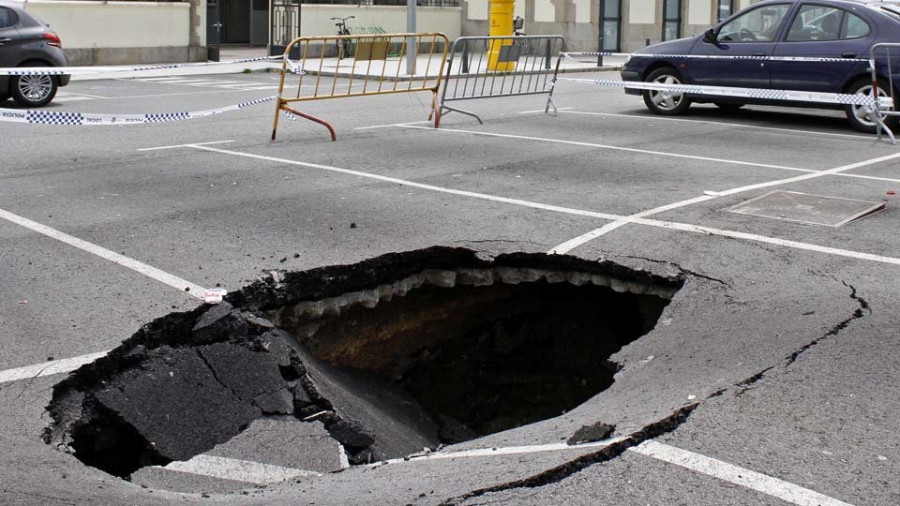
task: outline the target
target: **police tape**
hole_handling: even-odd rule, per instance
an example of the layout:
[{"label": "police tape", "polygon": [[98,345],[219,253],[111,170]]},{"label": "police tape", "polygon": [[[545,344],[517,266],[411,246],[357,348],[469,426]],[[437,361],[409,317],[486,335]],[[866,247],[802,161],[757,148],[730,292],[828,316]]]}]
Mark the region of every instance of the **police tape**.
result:
[{"label": "police tape", "polygon": [[220,108],[197,111],[168,113],[132,114],[102,114],[33,110],[24,111],[0,109],[0,122],[54,125],[83,126],[100,126],[162,123],[202,118],[244,109],[274,100],[276,96],[270,96]]},{"label": "police tape", "polygon": [[[650,82],[610,80],[601,79],[558,78],[560,80],[589,83],[603,86],[669,92],[673,94],[683,94],[730,97],[767,100],[778,100],[798,102],[827,103],[846,105],[874,106],[876,102],[872,96],[861,94],[847,94],[786,90],[731,87],[678,84],[669,84]],[[890,97],[878,97],[879,109],[890,109],[894,106]]]},{"label": "police tape", "polygon": [[[213,66],[230,65],[252,62],[269,61],[275,63],[284,61],[283,55],[214,62],[183,63],[136,67],[106,66],[89,67],[85,66],[79,67],[0,67],[0,76],[53,75],[73,75],[136,72],[143,72],[160,70],[183,69],[205,69]],[[288,58],[287,63],[291,73],[302,73],[298,65]]]},{"label": "police tape", "polygon": [[792,62],[828,62],[832,63],[841,62],[845,63],[849,62],[854,63],[870,62],[869,59],[857,58],[827,57],[795,56],[755,55],[706,55],[672,54],[663,53],[659,54],[647,53],[590,52],[589,52],[561,52],[560,56],[568,60],[578,57],[615,56],[633,58],[671,58],[694,59],[731,60],[769,61]]}]

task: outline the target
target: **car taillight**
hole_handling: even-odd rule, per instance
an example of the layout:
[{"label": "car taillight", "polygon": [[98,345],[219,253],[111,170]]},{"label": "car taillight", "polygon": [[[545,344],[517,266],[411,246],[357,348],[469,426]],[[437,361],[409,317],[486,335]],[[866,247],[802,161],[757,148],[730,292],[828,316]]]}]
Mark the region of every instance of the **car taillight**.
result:
[{"label": "car taillight", "polygon": [[59,37],[55,33],[51,32],[43,32],[42,38],[46,41],[48,45],[53,46],[60,48],[62,47],[61,41]]}]

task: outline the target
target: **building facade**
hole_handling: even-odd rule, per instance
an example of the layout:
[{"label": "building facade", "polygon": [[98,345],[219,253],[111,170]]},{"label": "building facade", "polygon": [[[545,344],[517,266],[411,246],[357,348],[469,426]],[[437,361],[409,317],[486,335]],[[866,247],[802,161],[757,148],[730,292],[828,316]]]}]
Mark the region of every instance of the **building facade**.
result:
[{"label": "building facade", "polygon": [[[714,23],[751,4],[753,0],[516,0],[515,14],[525,20],[525,32],[532,34],[560,34],[566,37],[568,49],[576,51],[597,51],[630,52],[650,44],[701,33]],[[463,5],[463,35],[478,35],[488,33],[488,0],[464,0]]]}]

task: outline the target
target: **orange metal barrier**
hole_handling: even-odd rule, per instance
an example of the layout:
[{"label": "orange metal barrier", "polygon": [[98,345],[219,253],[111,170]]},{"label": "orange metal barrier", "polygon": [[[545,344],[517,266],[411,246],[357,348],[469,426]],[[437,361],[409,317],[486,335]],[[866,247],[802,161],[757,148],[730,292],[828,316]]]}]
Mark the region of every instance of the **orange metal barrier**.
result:
[{"label": "orange metal barrier", "polygon": [[[437,96],[441,83],[450,43],[443,33],[400,33],[392,34],[304,37],[296,38],[287,46],[283,63],[272,134],[272,141],[276,138],[280,114],[305,118],[323,125],[329,130],[333,141],[337,139],[333,128],[327,121],[292,108],[291,103],[333,98],[421,92],[427,91],[432,93],[431,110],[428,119],[436,118]],[[406,74],[406,52],[409,47],[417,47],[419,58],[416,66],[417,72],[412,77]]]}]

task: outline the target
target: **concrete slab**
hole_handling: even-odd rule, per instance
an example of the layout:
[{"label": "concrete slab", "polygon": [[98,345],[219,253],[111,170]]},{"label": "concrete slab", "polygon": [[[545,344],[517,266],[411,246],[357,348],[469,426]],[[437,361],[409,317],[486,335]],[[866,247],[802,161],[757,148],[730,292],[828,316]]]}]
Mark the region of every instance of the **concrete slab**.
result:
[{"label": "concrete slab", "polygon": [[864,201],[835,197],[829,197],[792,191],[782,191],[778,190],[746,201],[725,210],[732,213],[770,218],[800,223],[833,227],[839,227],[860,218],[884,209],[885,203]]}]

